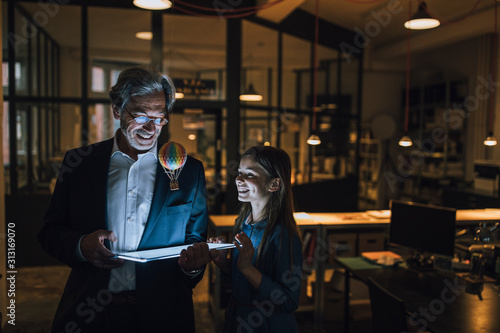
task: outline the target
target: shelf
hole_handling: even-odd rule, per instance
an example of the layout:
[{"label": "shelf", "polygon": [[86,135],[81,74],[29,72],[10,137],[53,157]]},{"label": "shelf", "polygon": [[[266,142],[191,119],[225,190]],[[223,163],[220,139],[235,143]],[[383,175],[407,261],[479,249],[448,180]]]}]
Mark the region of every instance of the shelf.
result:
[{"label": "shelf", "polygon": [[[401,191],[411,200],[424,203],[429,202],[433,203],[440,202],[442,189],[465,175],[466,146],[465,131],[467,118],[463,117],[459,119],[457,117],[463,114],[463,108],[454,105],[454,101],[462,101],[467,96],[468,88],[468,80],[462,78],[428,82],[411,88],[412,97],[411,101],[413,105],[409,121],[410,135],[425,144],[423,147],[417,146],[410,151],[401,153],[409,162],[413,153],[414,159],[418,159],[418,164],[414,163],[412,173],[401,186]],[[439,129],[440,133],[432,132]]]},{"label": "shelf", "polygon": [[[358,194],[358,208],[363,206],[365,209],[377,209],[380,201],[378,195],[380,183],[379,180],[378,182],[381,163],[381,149],[380,140],[374,139],[371,130],[370,125],[365,123],[361,125],[360,146],[359,154],[360,162],[358,166],[359,173]],[[368,205],[370,207],[364,207]]]},{"label": "shelf", "polygon": [[380,140],[375,139],[371,139],[361,138],[359,141],[359,143],[365,144],[369,144],[378,145],[379,141]]}]

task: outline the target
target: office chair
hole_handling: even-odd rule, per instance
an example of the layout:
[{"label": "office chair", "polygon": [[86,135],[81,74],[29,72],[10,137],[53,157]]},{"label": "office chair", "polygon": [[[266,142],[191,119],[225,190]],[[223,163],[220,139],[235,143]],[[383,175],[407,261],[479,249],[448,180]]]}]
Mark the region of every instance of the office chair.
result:
[{"label": "office chair", "polygon": [[370,301],[370,305],[372,313],[372,333],[395,333],[408,332],[407,315],[405,305],[403,301],[382,287],[369,276],[367,283],[369,291]]}]

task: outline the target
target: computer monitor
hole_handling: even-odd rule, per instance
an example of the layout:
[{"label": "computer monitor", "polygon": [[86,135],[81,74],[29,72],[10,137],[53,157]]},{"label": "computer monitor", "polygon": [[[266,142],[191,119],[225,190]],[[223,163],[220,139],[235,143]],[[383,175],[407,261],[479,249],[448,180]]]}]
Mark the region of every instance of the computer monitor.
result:
[{"label": "computer monitor", "polygon": [[389,241],[391,245],[401,246],[420,253],[421,254],[427,253],[448,256],[453,256],[455,251],[456,215],[456,209],[430,205],[395,200],[391,200],[391,211],[390,232]]}]

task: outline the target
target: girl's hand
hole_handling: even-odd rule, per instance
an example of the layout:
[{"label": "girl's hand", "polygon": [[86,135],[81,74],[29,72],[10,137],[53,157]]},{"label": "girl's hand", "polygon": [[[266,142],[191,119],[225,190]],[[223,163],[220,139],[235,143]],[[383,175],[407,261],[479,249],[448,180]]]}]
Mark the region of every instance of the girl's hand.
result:
[{"label": "girl's hand", "polygon": [[235,236],[236,241],[234,241],[236,248],[239,252],[239,258],[237,264],[238,268],[242,274],[246,275],[247,272],[253,268],[252,259],[254,255],[255,250],[252,243],[250,239],[243,231]]},{"label": "girl's hand", "polygon": [[[221,269],[226,267],[227,265],[227,256],[228,250],[226,249],[219,250],[217,249],[212,249],[214,250],[210,250],[210,255],[216,265]],[[219,237],[212,237],[207,240],[207,243],[224,243],[226,239],[222,236],[217,236]]]}]

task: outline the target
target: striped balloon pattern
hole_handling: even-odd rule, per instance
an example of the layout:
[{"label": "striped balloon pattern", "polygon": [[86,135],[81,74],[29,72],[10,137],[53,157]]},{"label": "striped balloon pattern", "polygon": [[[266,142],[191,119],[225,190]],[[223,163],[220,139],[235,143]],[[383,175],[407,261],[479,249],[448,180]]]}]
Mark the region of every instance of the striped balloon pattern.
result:
[{"label": "striped balloon pattern", "polygon": [[159,160],[165,172],[171,180],[170,184],[171,190],[179,190],[178,178],[187,159],[187,154],[185,148],[180,144],[176,142],[168,142],[161,147],[159,151]]}]

